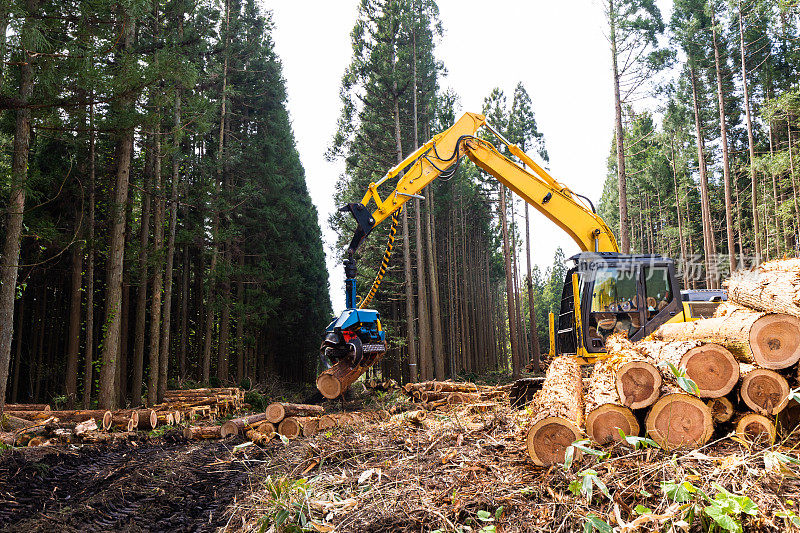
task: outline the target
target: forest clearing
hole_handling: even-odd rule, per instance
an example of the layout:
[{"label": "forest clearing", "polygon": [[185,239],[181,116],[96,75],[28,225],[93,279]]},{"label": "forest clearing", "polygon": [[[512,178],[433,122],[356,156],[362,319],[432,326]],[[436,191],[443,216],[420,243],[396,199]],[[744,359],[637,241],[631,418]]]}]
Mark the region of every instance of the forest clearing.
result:
[{"label": "forest clearing", "polygon": [[0,531],[437,532],[800,532],[800,42],[800,6],[796,0],[601,0],[579,8],[500,0],[491,5],[443,0],[359,0],[307,3],[260,0],[12,0],[0,2]]}]

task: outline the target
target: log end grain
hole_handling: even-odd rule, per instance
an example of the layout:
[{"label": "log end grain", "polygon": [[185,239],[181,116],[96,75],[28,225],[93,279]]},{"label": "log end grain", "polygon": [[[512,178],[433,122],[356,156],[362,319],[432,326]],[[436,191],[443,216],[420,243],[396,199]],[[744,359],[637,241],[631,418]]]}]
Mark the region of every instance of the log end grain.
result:
[{"label": "log end grain", "polygon": [[680,366],[686,369],[687,376],[694,381],[698,388],[698,396],[705,398],[715,398],[724,396],[730,392],[739,381],[739,365],[732,353],[725,348],[717,344],[705,344],[690,350],[681,357]]},{"label": "log end grain", "polygon": [[775,442],[776,434],[776,427],[772,420],[762,415],[755,413],[747,413],[738,419],[736,426],[736,433],[739,438],[747,442],[761,443],[769,446]]},{"label": "log end grain", "polygon": [[221,427],[220,432],[221,437],[225,438],[229,436],[235,436],[239,434],[239,429],[237,425],[233,422],[229,420],[224,423]]},{"label": "log end grain", "polygon": [[649,436],[654,440],[664,449],[668,451],[680,448],[694,448],[705,444],[710,438],[713,432],[713,418],[710,408],[701,400],[695,396],[681,393],[673,393],[661,397],[651,408],[646,419],[646,426]]},{"label": "log end grain", "polygon": [[616,375],[616,386],[621,402],[632,409],[637,409],[650,406],[658,399],[662,383],[662,378],[660,372],[653,364],[643,361],[631,361],[618,369]]},{"label": "log end grain", "polygon": [[598,444],[604,444],[621,441],[620,429],[626,436],[638,436],[640,431],[640,426],[634,414],[629,408],[615,404],[604,404],[590,411],[586,418],[586,430],[591,439]]},{"label": "log end grain", "polygon": [[[558,463],[564,463],[566,450],[573,442],[580,439],[580,430],[572,421],[558,417],[546,417],[534,424],[527,432],[526,443],[529,455],[535,464],[539,466],[547,466]],[[578,454],[576,449],[576,459]]]},{"label": "log end grain", "polygon": [[278,427],[278,433],[286,437],[291,440],[297,438],[301,433],[301,427],[299,423],[292,417],[287,417],[281,421]]},{"label": "log end grain", "polygon": [[342,385],[339,379],[332,374],[324,373],[317,378],[316,383],[317,388],[323,395],[326,399],[334,399],[339,397],[342,393]]},{"label": "log end grain", "polygon": [[732,401],[726,397],[720,397],[718,398],[713,398],[707,401],[707,405],[711,410],[713,419],[715,423],[726,423],[732,419],[734,412],[734,407]]},{"label": "log end grain", "polygon": [[741,398],[748,407],[757,413],[769,416],[777,414],[785,407],[789,400],[790,388],[787,380],[783,376],[772,370],[761,368],[751,368],[742,379],[740,390]]},{"label": "log end grain", "polygon": [[281,403],[272,403],[267,407],[266,412],[266,417],[268,421],[274,424],[279,424],[285,417],[285,409]]},{"label": "log end grain", "polygon": [[800,319],[786,314],[768,314],[755,321],[750,331],[750,344],[755,362],[762,367],[770,369],[779,369],[786,368],[800,361]]}]

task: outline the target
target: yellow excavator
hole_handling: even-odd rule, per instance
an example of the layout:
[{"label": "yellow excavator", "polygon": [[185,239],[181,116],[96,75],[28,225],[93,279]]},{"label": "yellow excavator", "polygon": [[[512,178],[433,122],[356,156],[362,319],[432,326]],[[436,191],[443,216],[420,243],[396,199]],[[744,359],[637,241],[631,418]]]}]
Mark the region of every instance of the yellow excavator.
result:
[{"label": "yellow excavator", "polygon": [[[439,176],[452,177],[464,155],[518,195],[567,233],[582,250],[570,259],[573,263],[566,276],[557,320],[551,312],[549,322],[550,356],[570,354],[592,363],[605,356],[605,340],[610,334],[623,332],[633,341],[644,338],[665,322],[681,322],[711,316],[726,292],[719,290],[680,291],[674,260],[657,255],[629,255],[620,253],[615,237],[589,200],[557,181],[517,146],[509,141],[480,114],[465,113],[452,127],[436,135],[394,167],[380,181],[370,184],[361,202],[348,204],[340,209],[351,213],[357,225],[345,259],[347,309],[326,328],[320,354],[327,367],[343,360],[354,366],[366,367],[375,362],[385,350],[386,340],[378,312],[366,308],[385,274],[397,224],[397,213],[410,198],[418,198],[425,187]],[[394,220],[383,262],[368,296],[359,302],[356,296],[356,250],[374,228],[390,217]],[[475,135],[481,127],[492,133],[523,166],[501,153],[493,144]],[[387,182],[395,187],[382,198],[379,189]]]}]

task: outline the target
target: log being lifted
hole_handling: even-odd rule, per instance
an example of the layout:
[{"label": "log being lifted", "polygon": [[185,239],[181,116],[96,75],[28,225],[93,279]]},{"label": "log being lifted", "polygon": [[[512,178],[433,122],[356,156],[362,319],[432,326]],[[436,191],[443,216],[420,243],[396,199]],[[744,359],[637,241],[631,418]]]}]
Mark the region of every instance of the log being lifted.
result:
[{"label": "log being lifted", "polygon": [[742,363],[741,368],[741,385],[739,390],[741,398],[748,407],[757,413],[769,416],[778,414],[787,404],[789,400],[790,388],[787,380],[783,376],[772,370],[762,368]]},{"label": "log being lifted", "polygon": [[575,357],[562,356],[555,359],[548,368],[546,378],[542,388],[534,401],[532,421],[526,437],[527,450],[535,465],[544,466],[564,462],[567,447],[580,438],[584,414],[581,366]]},{"label": "log being lifted", "polygon": [[266,419],[274,424],[280,423],[285,417],[310,416],[320,416],[324,415],[324,407],[317,405],[300,404],[286,403],[271,403],[266,410]]},{"label": "log being lifted", "polygon": [[668,323],[661,326],[653,335],[655,339],[667,341],[678,341],[695,340],[724,346],[741,362],[754,363],[765,368],[774,369],[786,368],[800,361],[800,318],[786,314],[770,314],[749,309],[727,302],[719,307],[712,318],[680,323]]},{"label": "log being lifted", "polygon": [[608,352],[608,357],[595,364],[585,399],[586,425],[586,430],[592,441],[602,444],[621,440],[620,430],[627,436],[638,436],[640,432],[640,426],[632,410],[623,404],[617,389],[617,369],[631,361],[624,350],[620,352],[614,351]]},{"label": "log being lifted", "polygon": [[800,318],[800,259],[782,259],[763,263],[751,270],[743,270],[733,273],[726,283],[729,300],[749,308],[772,313],[783,313]]},{"label": "log being lifted", "polygon": [[724,396],[731,392],[739,380],[739,364],[729,350],[717,344],[707,344],[694,340],[675,340],[669,341],[661,340],[637,342],[635,346],[637,350],[659,362],[658,366],[665,380],[669,382],[674,382],[676,377],[666,363],[671,364],[677,368],[685,369],[686,375],[698,386],[698,396],[704,398],[715,398]]},{"label": "log being lifted", "polygon": [[267,416],[265,412],[255,414],[226,421],[221,427],[221,435],[223,438],[229,436],[235,436],[244,432],[249,427],[266,420]]},{"label": "log being lifted", "polygon": [[775,442],[776,434],[776,427],[773,421],[765,416],[755,413],[744,413],[735,417],[734,422],[736,429],[736,435],[741,439],[748,442],[755,442],[767,445],[771,445]]},{"label": "log being lifted", "polygon": [[621,404],[632,409],[638,409],[650,406],[658,399],[662,383],[662,377],[653,360],[635,349],[633,345],[624,334],[616,334],[608,338],[606,342],[607,351],[615,354],[615,374],[616,388]]},{"label": "log being lifted", "polygon": [[665,383],[662,388],[665,394],[652,406],[646,418],[646,426],[649,436],[665,450],[670,451],[680,448],[695,448],[707,443],[713,432],[713,418],[711,410],[700,398],[686,393],[677,387]]}]

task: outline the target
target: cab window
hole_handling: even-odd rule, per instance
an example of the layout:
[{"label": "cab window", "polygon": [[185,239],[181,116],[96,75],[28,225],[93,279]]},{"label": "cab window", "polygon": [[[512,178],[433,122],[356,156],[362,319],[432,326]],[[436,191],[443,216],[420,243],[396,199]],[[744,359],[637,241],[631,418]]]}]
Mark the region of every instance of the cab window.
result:
[{"label": "cab window", "polygon": [[637,296],[637,275],[638,269],[612,266],[605,266],[596,271],[592,293],[589,322],[588,333],[590,347],[602,349],[608,336],[615,333],[623,333],[630,337],[636,333],[641,326],[639,316],[639,302]]},{"label": "cab window", "polygon": [[644,273],[647,313],[648,321],[652,319],[673,300],[670,283],[668,269],[666,266],[644,266]]}]

